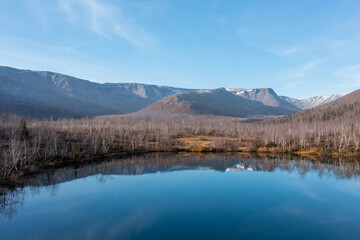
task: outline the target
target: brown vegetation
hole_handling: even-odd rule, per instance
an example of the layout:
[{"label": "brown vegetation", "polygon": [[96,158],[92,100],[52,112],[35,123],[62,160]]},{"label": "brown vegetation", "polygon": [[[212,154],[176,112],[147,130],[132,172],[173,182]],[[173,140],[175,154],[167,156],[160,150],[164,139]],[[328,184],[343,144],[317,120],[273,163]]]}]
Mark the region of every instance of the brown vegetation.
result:
[{"label": "brown vegetation", "polygon": [[[221,120],[175,119],[137,119],[116,117],[88,119],[39,120],[30,120],[25,121],[16,115],[4,116],[0,119],[0,175],[2,179],[15,172],[19,173],[55,162],[60,162],[68,160],[83,160],[115,153],[128,152],[171,151],[193,151],[197,152],[222,151],[272,153],[289,153],[294,154],[330,156],[349,155],[356,156],[360,155],[360,123],[358,119],[360,112],[360,105],[356,102],[347,103],[341,102],[334,105],[336,110],[331,106],[325,106],[302,113],[274,119],[270,121],[248,124],[225,119]],[[350,114],[348,109],[352,109]]]},{"label": "brown vegetation", "polygon": [[154,152],[168,151],[211,152],[221,151],[232,152],[285,153],[312,156],[327,156],[331,157],[346,156],[360,157],[360,89],[331,103],[301,113],[275,118],[258,123],[241,123],[230,118],[201,119],[197,118],[177,119],[143,119],[124,117],[102,117],[91,119],[34,120],[30,119],[26,121],[18,116],[12,115],[0,117],[0,178],[6,178],[16,171],[17,174],[46,165],[69,160],[74,161],[83,160],[115,153]]}]

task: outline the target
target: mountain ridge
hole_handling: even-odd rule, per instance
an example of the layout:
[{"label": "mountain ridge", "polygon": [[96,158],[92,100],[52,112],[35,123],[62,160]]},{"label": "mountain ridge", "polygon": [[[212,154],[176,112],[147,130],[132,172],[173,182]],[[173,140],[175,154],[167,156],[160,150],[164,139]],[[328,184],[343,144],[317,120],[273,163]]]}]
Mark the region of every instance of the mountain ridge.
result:
[{"label": "mountain ridge", "polygon": [[[32,111],[26,111],[26,108],[37,108],[38,112],[42,112],[41,117],[45,117],[53,113],[59,112],[56,117],[79,117],[127,113],[137,111],[166,96],[175,94],[179,92],[192,91],[196,91],[191,89],[186,89],[136,83],[98,83],[52,72],[40,71],[20,70],[8,67],[0,67],[0,97],[2,108],[2,113],[12,112],[35,117],[40,114],[32,114]],[[16,106],[22,110],[18,112]],[[54,109],[49,112],[48,109]]]},{"label": "mountain ridge", "polygon": [[292,110],[287,108],[279,107],[267,106],[260,102],[240,97],[237,96],[223,88],[219,88],[217,89],[194,92],[187,92],[169,96],[135,113],[136,116],[149,117],[158,117],[176,115],[207,115],[244,118],[277,115],[284,115],[296,112],[299,110]]},{"label": "mountain ridge", "polygon": [[[90,117],[102,115],[111,115],[137,112],[166,97],[187,92],[196,92],[213,91],[210,89],[197,89],[179,88],[167,86],[136,83],[98,83],[54,72],[46,71],[41,71],[23,70],[10,67],[0,66],[0,113],[13,113],[27,117],[46,118],[52,116],[56,118],[63,117],[73,118]],[[269,88],[245,89],[237,88],[239,89],[222,89],[229,92],[235,96],[261,103],[266,106],[285,108],[292,111],[301,111],[300,105],[296,106],[296,101],[292,98],[288,97],[278,96],[273,89]],[[244,91],[241,95],[240,91]]]},{"label": "mountain ridge", "polygon": [[296,106],[301,109],[305,110],[309,109],[331,102],[348,94],[349,93],[335,93],[337,94],[332,94],[317,96],[312,97],[304,99],[297,99],[289,97],[284,96],[280,96],[282,99]]},{"label": "mountain ridge", "polygon": [[335,100],[319,106],[298,113],[292,114],[285,116],[281,116],[270,121],[279,122],[307,122],[311,123],[316,122],[336,122],[345,125],[357,123],[360,115],[360,88],[339,98]]}]

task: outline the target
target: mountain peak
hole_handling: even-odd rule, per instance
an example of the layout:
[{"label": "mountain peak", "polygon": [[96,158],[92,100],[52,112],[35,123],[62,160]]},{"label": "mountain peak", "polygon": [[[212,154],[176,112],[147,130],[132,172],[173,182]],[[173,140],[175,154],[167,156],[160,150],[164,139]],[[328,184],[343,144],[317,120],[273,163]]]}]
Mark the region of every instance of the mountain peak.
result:
[{"label": "mountain peak", "polygon": [[272,115],[283,115],[299,111],[296,109],[291,109],[283,107],[277,107],[267,106],[260,102],[244,98],[236,95],[223,88],[217,88],[219,89],[206,90],[202,90],[195,92],[186,92],[167,97],[147,107],[134,114],[134,116],[143,117],[160,117],[167,116],[169,117],[174,116],[178,117],[180,115],[206,115],[232,117],[247,118],[260,117]]},{"label": "mountain peak", "polygon": [[161,103],[166,103],[168,108],[159,107],[168,111],[180,111],[192,113],[231,116],[272,115],[279,115],[300,111],[304,109],[304,105],[299,104],[299,101],[312,102],[305,107],[310,107],[336,99],[342,95],[320,96],[305,100],[299,100],[278,96],[272,88],[261,88],[249,89],[239,88],[195,89],[187,89],[136,83],[98,83],[48,71],[32,71],[0,66],[0,100],[1,104],[0,113],[14,113],[29,117],[81,117],[111,114],[132,113],[140,110],[164,98]]},{"label": "mountain peak", "polygon": [[280,98],[275,92],[272,88],[266,88],[244,89],[233,89],[229,88],[226,90],[237,96],[262,103],[267,106],[278,107],[282,107],[297,111],[301,109]]},{"label": "mountain peak", "polygon": [[340,93],[338,94],[332,94],[320,96],[317,96],[305,99],[301,99],[301,100],[288,97],[284,96],[281,96],[282,99],[294,105],[303,110],[311,109],[312,108],[331,102],[348,94],[346,93]]}]

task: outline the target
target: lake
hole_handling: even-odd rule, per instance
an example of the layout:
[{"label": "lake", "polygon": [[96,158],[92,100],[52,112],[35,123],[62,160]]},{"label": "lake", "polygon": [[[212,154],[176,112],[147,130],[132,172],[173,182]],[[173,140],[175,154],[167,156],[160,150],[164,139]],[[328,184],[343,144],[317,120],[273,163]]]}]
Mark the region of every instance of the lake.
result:
[{"label": "lake", "polygon": [[0,239],[360,239],[360,162],[339,160],[315,161],[285,157],[263,158],[252,156],[217,154],[199,156],[163,154],[147,154],[149,155],[127,157],[100,162],[49,170],[27,179],[24,187],[2,193],[0,203]]}]

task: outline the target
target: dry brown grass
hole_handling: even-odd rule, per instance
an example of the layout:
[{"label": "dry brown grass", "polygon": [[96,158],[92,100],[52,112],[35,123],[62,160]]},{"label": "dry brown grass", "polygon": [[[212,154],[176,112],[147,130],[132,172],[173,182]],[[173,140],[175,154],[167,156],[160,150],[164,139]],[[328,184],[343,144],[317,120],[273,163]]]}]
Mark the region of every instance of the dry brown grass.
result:
[{"label": "dry brown grass", "polygon": [[25,139],[22,135],[20,126],[21,118],[14,116],[0,118],[0,177],[6,177],[12,172],[30,168],[34,165],[43,165],[55,161],[69,160],[82,161],[111,154],[128,153],[140,153],[152,151],[164,151],[173,152],[177,151],[200,152],[255,152],[261,154],[276,154],[280,153],[295,154],[305,156],[360,156],[360,122],[353,119],[345,119],[341,121],[317,121],[309,123],[305,121],[290,121],[275,123],[270,122],[251,124],[247,124],[229,121],[203,121],[184,119],[177,120],[161,119],[100,118],[92,119],[64,119],[56,121],[50,120],[27,120],[29,137]]}]

